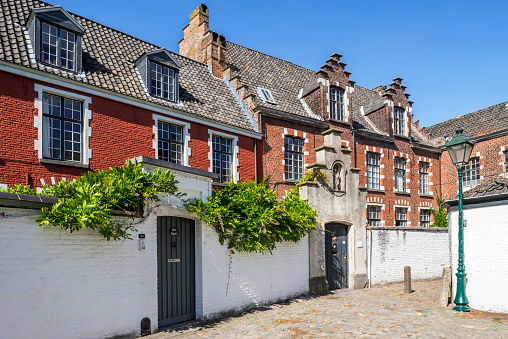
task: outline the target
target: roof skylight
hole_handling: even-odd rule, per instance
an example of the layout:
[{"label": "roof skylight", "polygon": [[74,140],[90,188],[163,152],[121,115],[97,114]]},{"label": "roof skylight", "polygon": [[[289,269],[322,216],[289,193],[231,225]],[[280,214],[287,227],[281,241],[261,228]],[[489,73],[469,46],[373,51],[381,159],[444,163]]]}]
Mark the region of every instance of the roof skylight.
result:
[{"label": "roof skylight", "polygon": [[275,100],[270,90],[264,88],[258,87],[258,93],[262,100],[265,102],[273,104],[276,104]]}]

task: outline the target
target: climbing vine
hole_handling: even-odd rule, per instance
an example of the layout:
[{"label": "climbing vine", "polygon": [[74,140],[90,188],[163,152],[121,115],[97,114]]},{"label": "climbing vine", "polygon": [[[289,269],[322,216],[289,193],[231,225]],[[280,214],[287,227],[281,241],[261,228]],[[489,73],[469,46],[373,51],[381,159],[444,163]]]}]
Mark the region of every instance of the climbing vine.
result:
[{"label": "climbing vine", "polygon": [[445,200],[436,192],[435,191],[438,208],[439,209],[432,209],[432,212],[434,219],[433,227],[448,227],[447,211],[444,207],[444,202]]},{"label": "climbing vine", "polygon": [[[74,181],[61,181],[52,186],[44,186],[41,195],[61,198],[58,202],[50,207],[42,207],[42,215],[38,220],[40,226],[52,225],[57,226],[71,233],[86,228],[95,230],[108,240],[130,239],[130,231],[134,229],[132,222],[115,220],[111,214],[112,210],[122,210],[133,216],[141,216],[147,201],[155,202],[160,200],[158,194],[171,195],[179,197],[184,195],[178,190],[176,177],[171,172],[158,169],[153,172],[144,172],[141,165],[127,160],[126,166],[122,167],[118,166],[105,171],[89,172],[79,177]],[[9,192],[35,194],[35,191],[26,186],[18,185],[5,190]]]},{"label": "climbing vine", "polygon": [[251,182],[229,183],[225,187],[215,190],[206,202],[199,200],[187,201],[185,205],[188,211],[195,214],[209,225],[215,229],[219,236],[219,241],[223,246],[226,242],[230,250],[234,249],[241,252],[272,252],[278,242],[287,241],[298,242],[317,225],[317,213],[308,205],[307,201],[301,200],[298,193],[298,187],[293,188],[282,201],[278,201],[275,192],[268,188],[268,182],[266,178],[260,183]]}]

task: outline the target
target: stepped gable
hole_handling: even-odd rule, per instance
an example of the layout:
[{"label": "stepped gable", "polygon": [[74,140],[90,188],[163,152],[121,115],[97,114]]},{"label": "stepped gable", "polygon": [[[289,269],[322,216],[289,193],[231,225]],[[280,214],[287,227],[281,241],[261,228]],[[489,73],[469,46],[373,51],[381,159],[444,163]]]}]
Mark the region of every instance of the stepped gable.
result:
[{"label": "stepped gable", "polygon": [[507,101],[454,118],[425,128],[425,133],[430,135],[433,138],[442,138],[452,137],[455,135],[455,131],[459,126],[464,129],[463,133],[466,137],[471,138],[491,133],[498,130],[508,129],[508,101]]},{"label": "stepped gable", "polygon": [[182,65],[179,75],[181,105],[150,97],[146,93],[134,66],[134,62],[146,52],[162,48],[80,16],[70,13],[86,30],[83,35],[82,46],[84,74],[76,74],[60,70],[31,61],[24,27],[33,8],[53,6],[41,1],[19,0],[1,0],[0,5],[0,60],[18,65],[35,69],[51,74],[145,101],[200,117],[235,126],[253,132],[253,128],[234,100],[231,94],[222,80],[212,76],[206,65],[170,52]]}]

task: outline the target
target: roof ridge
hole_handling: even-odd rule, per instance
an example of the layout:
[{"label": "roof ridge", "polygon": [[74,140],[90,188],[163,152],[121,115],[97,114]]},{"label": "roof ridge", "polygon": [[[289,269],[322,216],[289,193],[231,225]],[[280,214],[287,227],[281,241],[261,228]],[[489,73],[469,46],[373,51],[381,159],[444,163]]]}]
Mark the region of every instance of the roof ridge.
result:
[{"label": "roof ridge", "polygon": [[[438,123],[427,127],[425,128],[428,129],[433,128],[442,124],[444,124],[451,121],[455,119],[463,118],[463,117],[483,111],[490,108],[504,104],[508,104],[508,101],[504,101],[499,103],[480,109],[476,110],[472,112],[466,113],[462,115],[458,116],[452,118]],[[489,121],[492,120],[496,120],[494,119],[489,119]]]},{"label": "roof ridge", "polygon": [[300,65],[294,63],[290,61],[273,56],[266,53],[261,52],[247,47],[241,45],[230,41],[227,41],[227,43],[230,43],[257,53],[260,54],[276,59],[283,61],[296,66],[303,69],[313,72],[317,72],[316,71],[309,69]]}]

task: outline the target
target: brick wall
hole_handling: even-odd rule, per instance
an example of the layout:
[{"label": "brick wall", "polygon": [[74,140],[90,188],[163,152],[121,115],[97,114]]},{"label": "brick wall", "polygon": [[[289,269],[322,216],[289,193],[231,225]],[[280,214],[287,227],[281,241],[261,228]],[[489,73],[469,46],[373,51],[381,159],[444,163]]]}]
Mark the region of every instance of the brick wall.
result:
[{"label": "brick wall", "polygon": [[[156,154],[152,144],[155,137],[153,130],[154,122],[152,111],[124,103],[81,92],[33,80],[4,72],[0,72],[0,121],[2,125],[2,138],[0,138],[0,185],[28,184],[38,188],[41,184],[40,179],[43,178],[47,185],[51,183],[50,178],[54,177],[57,182],[63,178],[72,179],[89,170],[95,171],[117,165],[123,165],[127,159],[142,155],[154,158]],[[89,122],[91,130],[90,147],[92,152],[89,169],[50,164],[40,163],[37,152],[34,148],[34,140],[38,139],[37,128],[34,127],[34,118],[39,114],[34,103],[38,95],[34,88],[35,84],[40,84],[50,88],[84,96],[91,98],[90,108],[92,117]],[[191,155],[189,159],[189,166],[208,171],[210,167],[208,137],[208,125],[191,122],[189,131]],[[254,139],[217,128],[212,129],[238,138],[239,155],[238,153],[240,180],[251,180],[255,177]]]},{"label": "brick wall", "polygon": [[416,280],[421,279],[433,279],[441,277],[443,268],[449,266],[449,242],[447,229],[441,229],[440,231],[433,229],[407,229],[373,228],[372,233],[367,232],[369,238],[367,239],[368,247],[367,251],[368,255],[368,260],[371,264],[371,283],[374,285],[400,281],[404,281],[404,266],[411,266],[411,278]]}]

